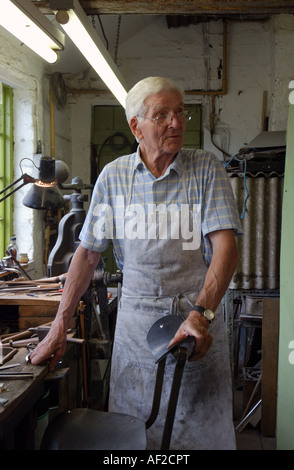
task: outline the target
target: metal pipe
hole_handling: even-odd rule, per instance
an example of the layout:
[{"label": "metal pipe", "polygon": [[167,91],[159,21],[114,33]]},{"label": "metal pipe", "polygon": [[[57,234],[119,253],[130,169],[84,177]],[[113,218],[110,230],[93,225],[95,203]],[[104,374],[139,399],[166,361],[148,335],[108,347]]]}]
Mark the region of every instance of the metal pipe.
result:
[{"label": "metal pipe", "polygon": [[262,402],[261,398],[253,407],[240,423],[239,423],[235,429],[235,431],[241,432],[250,420],[254,414],[257,409],[258,409]]},{"label": "metal pipe", "polygon": [[50,145],[51,151],[50,149],[51,156],[55,158],[55,139],[54,120],[54,105],[53,92],[52,81],[50,77],[49,93],[50,111]]}]

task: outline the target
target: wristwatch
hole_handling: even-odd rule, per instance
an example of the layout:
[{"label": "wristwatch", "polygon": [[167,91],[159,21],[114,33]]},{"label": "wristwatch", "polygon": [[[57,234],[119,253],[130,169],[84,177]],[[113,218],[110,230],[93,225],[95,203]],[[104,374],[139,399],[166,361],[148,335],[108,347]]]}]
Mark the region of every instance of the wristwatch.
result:
[{"label": "wristwatch", "polygon": [[212,310],[208,309],[205,308],[199,305],[195,305],[192,310],[197,311],[203,315],[210,323],[214,320],[215,316],[214,312]]}]

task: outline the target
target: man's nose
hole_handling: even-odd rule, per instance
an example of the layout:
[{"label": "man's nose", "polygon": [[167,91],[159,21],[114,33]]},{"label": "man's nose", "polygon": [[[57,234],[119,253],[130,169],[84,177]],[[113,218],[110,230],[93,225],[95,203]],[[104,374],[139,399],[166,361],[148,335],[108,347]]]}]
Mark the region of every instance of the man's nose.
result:
[{"label": "man's nose", "polygon": [[170,120],[169,124],[171,125],[172,124],[173,126],[180,127],[181,123],[177,115],[178,114],[172,113],[169,116]]}]

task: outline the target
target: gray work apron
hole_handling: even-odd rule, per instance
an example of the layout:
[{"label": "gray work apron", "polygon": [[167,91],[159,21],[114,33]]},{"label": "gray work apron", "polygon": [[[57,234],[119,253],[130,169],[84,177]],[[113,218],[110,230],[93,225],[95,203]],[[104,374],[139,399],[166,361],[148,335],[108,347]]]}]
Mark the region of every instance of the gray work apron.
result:
[{"label": "gray work apron", "polygon": [[[146,420],[150,414],[156,371],[153,357],[149,349],[146,339],[147,332],[154,322],[164,315],[175,314],[185,319],[195,303],[207,270],[200,247],[195,250],[183,250],[183,243],[187,240],[170,238],[164,239],[124,238],[124,258],[122,295],[119,303],[111,370],[109,410],[129,414]],[[180,450],[205,449],[235,449],[235,437],[232,419],[232,398],[230,368],[225,326],[218,309],[215,320],[209,328],[213,338],[213,344],[205,357],[195,362],[186,362],[174,424],[170,449]],[[148,439],[148,449],[160,449],[161,440],[175,358],[169,354],[167,361],[164,386],[159,416],[147,433]],[[183,175],[183,190],[187,202],[186,181]],[[128,197],[130,204],[133,187],[132,183]],[[126,213],[126,222],[130,215]],[[192,210],[189,215],[193,217]]]}]

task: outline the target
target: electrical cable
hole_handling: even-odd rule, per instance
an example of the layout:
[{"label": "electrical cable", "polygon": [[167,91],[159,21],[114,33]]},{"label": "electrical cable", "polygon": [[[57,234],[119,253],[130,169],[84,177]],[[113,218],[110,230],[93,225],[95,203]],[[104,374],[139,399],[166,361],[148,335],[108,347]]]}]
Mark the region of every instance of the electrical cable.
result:
[{"label": "electrical cable", "polygon": [[24,160],[28,160],[34,165],[37,170],[41,170],[40,169],[35,163],[33,160],[27,157],[23,157],[19,162],[19,166],[21,171],[22,176],[24,173],[24,172],[21,165],[23,161]]},{"label": "electrical cable", "polygon": [[[102,33],[106,43],[106,48],[108,51],[109,45],[109,43],[105,33],[103,25],[99,13],[97,16],[101,29]],[[94,28],[95,29],[96,29],[95,20],[95,15],[91,15],[92,20],[92,24]]]},{"label": "electrical cable", "polygon": [[246,204],[249,197],[249,193],[246,182],[246,176],[247,162],[246,158],[241,159],[237,158],[244,153],[246,152],[247,154],[248,150],[249,149],[245,149],[232,157],[225,165],[224,167],[226,170],[226,168],[233,160],[237,160],[238,162],[242,162],[244,165],[243,171],[243,175],[244,187],[246,192],[246,196],[243,203],[243,209],[240,218],[243,220],[245,216],[246,208]]},{"label": "electrical cable", "polygon": [[106,42],[106,47],[108,51],[109,45],[109,43],[107,38],[105,32],[101,19],[99,14],[98,13],[97,17],[99,21],[103,36]]},{"label": "electrical cable", "polygon": [[212,144],[221,152],[223,153],[223,155],[227,156],[227,157],[231,155],[228,153],[215,143],[214,138],[213,140],[214,134],[212,131],[210,134]]}]

